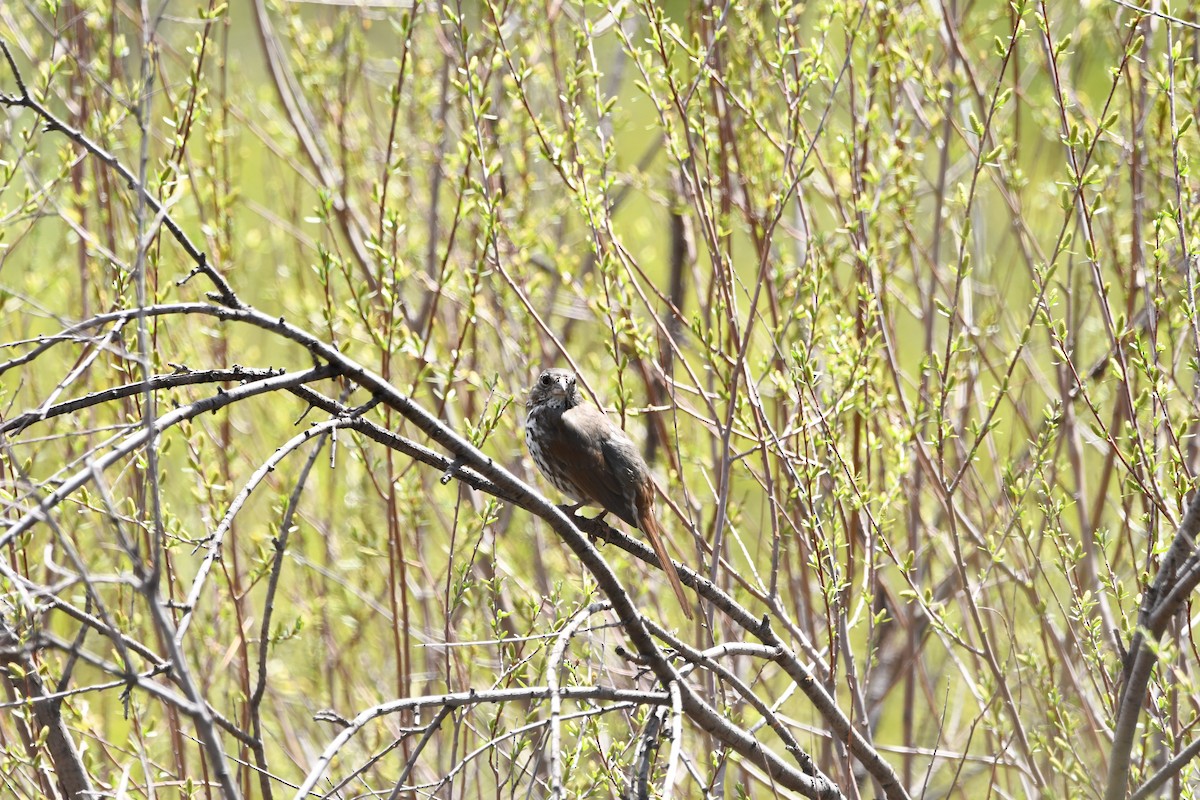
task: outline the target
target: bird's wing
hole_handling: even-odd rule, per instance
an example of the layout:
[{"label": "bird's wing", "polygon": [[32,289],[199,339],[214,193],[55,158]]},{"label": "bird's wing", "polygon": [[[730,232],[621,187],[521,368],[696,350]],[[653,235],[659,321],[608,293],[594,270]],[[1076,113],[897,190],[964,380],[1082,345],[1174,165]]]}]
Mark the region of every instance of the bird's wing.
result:
[{"label": "bird's wing", "polygon": [[[620,465],[629,461],[621,456],[626,448],[637,457],[633,443],[601,411],[589,405],[582,404],[563,411],[561,419],[561,440],[553,444],[561,461],[576,461],[572,477],[577,486],[590,500],[634,527],[638,527],[635,493],[635,475],[625,475]],[[615,458],[609,454],[618,453]]]},{"label": "bird's wing", "polygon": [[690,604],[677,571],[669,556],[662,538],[661,530],[655,516],[653,483],[645,462],[630,439],[614,426],[614,434],[602,441],[601,449],[611,473],[622,476],[626,490],[626,501],[635,520],[633,524],[644,532],[687,618],[693,618]]},{"label": "bird's wing", "polygon": [[609,473],[619,477],[622,494],[622,503],[629,509],[629,513],[633,518],[631,522],[635,527],[642,528],[640,503],[646,501],[640,495],[649,484],[650,478],[644,461],[631,440],[621,429],[612,426],[612,435],[602,440],[601,448]]},{"label": "bird's wing", "polygon": [[563,412],[561,428],[564,440],[570,440],[581,459],[580,469],[573,473],[578,487],[608,511],[645,533],[688,619],[694,617],[680,578],[665,548],[654,513],[654,499],[651,479],[644,461],[628,436],[596,408],[580,405]]}]

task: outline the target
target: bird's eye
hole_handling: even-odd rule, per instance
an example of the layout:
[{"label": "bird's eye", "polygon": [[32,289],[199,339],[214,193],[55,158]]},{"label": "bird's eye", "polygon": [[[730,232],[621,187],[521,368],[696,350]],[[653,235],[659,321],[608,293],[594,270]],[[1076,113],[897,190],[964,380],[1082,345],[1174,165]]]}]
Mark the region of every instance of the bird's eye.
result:
[{"label": "bird's eye", "polygon": [[544,374],[539,378],[539,383],[543,386],[549,386],[551,383],[551,378],[548,374]]}]

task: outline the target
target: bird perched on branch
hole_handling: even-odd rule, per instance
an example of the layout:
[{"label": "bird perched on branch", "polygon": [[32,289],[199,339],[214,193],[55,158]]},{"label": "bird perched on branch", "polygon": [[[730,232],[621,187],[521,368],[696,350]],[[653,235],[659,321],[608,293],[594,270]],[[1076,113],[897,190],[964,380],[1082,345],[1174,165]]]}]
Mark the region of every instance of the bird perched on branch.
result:
[{"label": "bird perched on branch", "polygon": [[546,369],[539,375],[529,392],[525,430],[527,446],[538,468],[558,490],[579,505],[597,505],[645,533],[688,619],[692,619],[692,612],[677,572],[664,547],[654,512],[653,482],[647,465],[628,436],[602,412],[578,395],[574,373],[561,369]]}]

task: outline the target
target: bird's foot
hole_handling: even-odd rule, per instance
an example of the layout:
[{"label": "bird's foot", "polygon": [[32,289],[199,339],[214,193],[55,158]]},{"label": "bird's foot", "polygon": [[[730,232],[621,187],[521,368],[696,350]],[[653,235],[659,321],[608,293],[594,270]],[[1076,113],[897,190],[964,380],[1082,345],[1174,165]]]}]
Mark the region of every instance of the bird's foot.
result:
[{"label": "bird's foot", "polygon": [[593,544],[604,538],[599,534],[603,527],[603,520],[608,512],[604,510],[594,517],[590,517],[577,513],[587,503],[578,503],[574,504],[562,504],[558,506],[561,511],[574,519],[578,528],[585,533]]},{"label": "bird's foot", "polygon": [[556,507],[565,514],[569,516],[576,516],[578,511],[583,505],[583,503],[576,503],[574,504],[560,504]]}]

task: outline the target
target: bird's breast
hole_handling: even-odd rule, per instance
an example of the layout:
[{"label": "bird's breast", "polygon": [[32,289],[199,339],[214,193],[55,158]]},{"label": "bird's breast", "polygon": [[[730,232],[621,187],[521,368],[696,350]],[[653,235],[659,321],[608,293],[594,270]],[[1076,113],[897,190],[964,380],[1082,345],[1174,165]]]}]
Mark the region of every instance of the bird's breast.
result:
[{"label": "bird's breast", "polygon": [[525,427],[525,435],[527,447],[538,468],[556,489],[574,501],[582,502],[587,499],[581,496],[575,482],[570,479],[570,470],[574,465],[565,462],[559,450],[561,443],[561,411],[536,408],[531,410],[527,417]]}]

